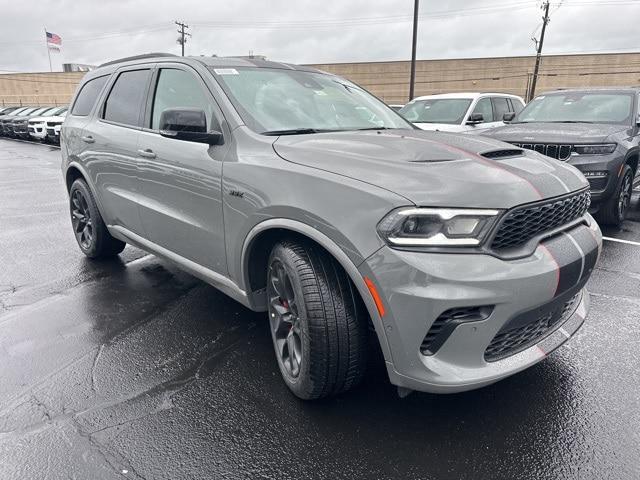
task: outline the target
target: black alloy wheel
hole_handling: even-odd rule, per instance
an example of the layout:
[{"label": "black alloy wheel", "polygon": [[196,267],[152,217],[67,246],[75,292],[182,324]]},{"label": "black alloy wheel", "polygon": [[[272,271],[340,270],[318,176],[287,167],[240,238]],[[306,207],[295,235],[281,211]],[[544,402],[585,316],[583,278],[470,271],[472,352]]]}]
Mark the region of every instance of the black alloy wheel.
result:
[{"label": "black alloy wheel", "polygon": [[71,200],[71,210],[72,222],[74,233],[79,244],[83,249],[87,250],[91,247],[93,240],[93,225],[90,210],[86,199],[80,190],[75,190],[72,195]]},{"label": "black alloy wheel", "polygon": [[295,379],[299,376],[303,357],[302,351],[303,345],[298,305],[291,279],[282,262],[276,259],[270,265],[268,273],[268,285],[267,289],[269,301],[269,315],[274,344],[279,360],[286,373],[291,379]]}]

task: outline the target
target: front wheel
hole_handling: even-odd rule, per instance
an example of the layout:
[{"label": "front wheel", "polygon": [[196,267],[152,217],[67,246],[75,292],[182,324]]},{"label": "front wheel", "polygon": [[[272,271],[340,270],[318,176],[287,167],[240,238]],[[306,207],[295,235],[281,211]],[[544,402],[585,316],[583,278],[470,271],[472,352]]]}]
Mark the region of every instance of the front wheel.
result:
[{"label": "front wheel", "polygon": [[364,306],[350,279],[333,257],[319,247],[309,243],[287,240],[277,244],[273,249],[268,262],[267,283],[268,309],[272,338],[279,367],[285,383],[296,396],[303,399],[316,399],[345,392],[359,383],[365,372],[368,343],[367,338],[368,332]]},{"label": "front wheel", "polygon": [[82,252],[89,258],[105,258],[117,255],[126,247],[125,243],[112,237],[106,227],[97,207],[96,202],[86,182],[82,179],[78,179],[73,182],[69,193],[71,221],[75,238]]},{"label": "front wheel", "polygon": [[614,226],[620,228],[626,217],[631,201],[633,186],[633,171],[629,165],[624,165],[621,173],[619,182],[613,195],[606,202],[598,213],[597,218],[602,224]]}]

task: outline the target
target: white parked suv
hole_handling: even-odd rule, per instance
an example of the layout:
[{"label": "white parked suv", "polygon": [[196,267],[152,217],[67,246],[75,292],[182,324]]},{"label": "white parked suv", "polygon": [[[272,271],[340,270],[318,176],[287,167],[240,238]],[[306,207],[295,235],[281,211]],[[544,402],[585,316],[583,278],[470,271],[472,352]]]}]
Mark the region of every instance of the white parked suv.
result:
[{"label": "white parked suv", "polygon": [[464,132],[471,131],[475,133],[504,125],[503,118],[504,113],[513,112],[517,113],[525,107],[523,99],[514,95],[495,93],[452,93],[417,97],[402,108],[399,113],[418,127],[424,130],[435,130],[451,132]]},{"label": "white parked suv", "polygon": [[29,137],[34,140],[38,140],[42,141],[47,140],[53,140],[53,130],[48,134],[47,129],[48,125],[52,130],[54,125],[61,125],[68,109],[68,106],[63,106],[56,109],[48,111],[46,116],[41,116],[30,118],[28,124]]}]

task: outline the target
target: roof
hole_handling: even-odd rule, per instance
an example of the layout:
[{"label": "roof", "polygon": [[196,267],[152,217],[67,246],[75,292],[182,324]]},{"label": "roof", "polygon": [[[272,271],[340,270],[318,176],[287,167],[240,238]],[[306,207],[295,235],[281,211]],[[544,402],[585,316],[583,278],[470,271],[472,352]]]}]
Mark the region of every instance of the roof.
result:
[{"label": "roof", "polygon": [[510,94],[495,92],[457,92],[455,93],[437,94],[418,97],[414,98],[412,101],[420,100],[433,99],[470,99],[472,100],[480,97],[489,96],[500,96],[514,98],[521,98],[517,96]]},{"label": "roof", "polygon": [[[235,57],[226,57],[194,56],[181,57],[168,53],[148,53],[114,60],[102,64],[96,69],[104,71],[104,67],[111,67],[115,68],[122,64],[133,64],[144,61],[146,63],[156,61],[160,62],[164,61],[168,61],[188,64],[194,61],[210,67],[231,68],[236,67],[273,68],[303,71],[321,73],[326,73],[311,67],[271,61],[259,58]],[[104,74],[99,72],[95,75],[96,70],[92,70],[90,77],[98,76]]]},{"label": "roof", "polygon": [[548,95],[564,93],[574,93],[597,92],[627,92],[640,93],[640,86],[633,86],[631,87],[595,87],[573,88],[563,88],[551,91],[546,91],[537,95]]}]

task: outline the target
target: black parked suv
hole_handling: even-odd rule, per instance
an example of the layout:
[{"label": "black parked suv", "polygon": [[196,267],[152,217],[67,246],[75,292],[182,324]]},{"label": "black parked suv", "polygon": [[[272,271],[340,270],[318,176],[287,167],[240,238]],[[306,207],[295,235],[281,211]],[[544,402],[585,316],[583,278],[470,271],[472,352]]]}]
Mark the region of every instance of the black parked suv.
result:
[{"label": "black parked suv", "polygon": [[640,88],[608,88],[598,89],[564,90],[546,93],[535,98],[518,115],[506,114],[504,119],[509,125],[486,131],[484,135],[499,139],[526,149],[530,149],[571,164],[580,169],[589,181],[591,190],[591,211],[601,223],[618,226],[622,224],[629,208],[634,179],[638,174],[638,167],[640,136],[640,119],[639,108]]}]

